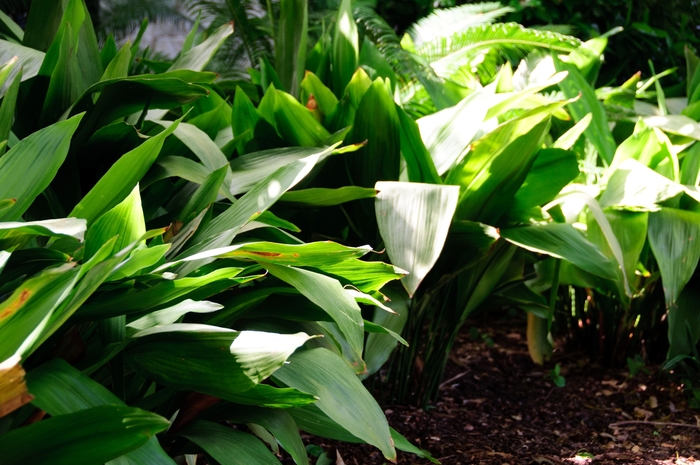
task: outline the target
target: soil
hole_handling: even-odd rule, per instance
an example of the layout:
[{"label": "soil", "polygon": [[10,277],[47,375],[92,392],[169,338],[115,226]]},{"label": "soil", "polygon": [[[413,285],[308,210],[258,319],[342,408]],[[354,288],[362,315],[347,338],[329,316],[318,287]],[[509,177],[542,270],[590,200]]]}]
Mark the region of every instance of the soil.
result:
[{"label": "soil", "polygon": [[[427,450],[444,465],[477,464],[490,465],[569,464],[700,465],[700,411],[689,408],[687,394],[676,380],[660,376],[658,367],[645,367],[631,378],[629,371],[605,369],[588,361],[580,354],[562,352],[544,367],[533,364],[528,355],[524,327],[499,323],[498,327],[486,328],[479,321],[480,337],[472,338],[467,331],[459,337],[447,368],[438,401],[426,409],[398,406],[383,406],[389,423],[417,446]],[[387,463],[372,446],[345,444],[305,435],[306,443],[321,446],[339,464],[365,465]],[[430,464],[427,460],[400,452],[397,464]],[[551,370],[558,363],[566,385],[558,388],[554,383]]]}]

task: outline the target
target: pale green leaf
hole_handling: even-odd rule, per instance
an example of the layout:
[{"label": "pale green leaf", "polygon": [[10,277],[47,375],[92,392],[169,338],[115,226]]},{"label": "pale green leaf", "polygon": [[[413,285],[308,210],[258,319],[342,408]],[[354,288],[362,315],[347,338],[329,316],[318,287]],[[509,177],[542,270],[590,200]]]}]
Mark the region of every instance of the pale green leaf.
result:
[{"label": "pale green leaf", "polygon": [[297,353],[290,357],[289,363],[276,371],[272,378],[286,385],[317,395],[319,399],[315,405],[329,417],[340,424],[353,435],[380,449],[387,460],[395,460],[396,455],[386,419],[381,409],[353,372],[340,357],[325,349],[314,349]]},{"label": "pale green leaf", "polygon": [[50,184],[67,155],[73,135],[84,114],[80,114],[65,121],[59,122],[38,131],[28,136],[12,147],[0,160],[0,199],[16,199],[16,204],[0,213],[0,220],[18,220],[40,193]]},{"label": "pale green leaf", "polygon": [[459,186],[443,186],[428,184],[389,182],[378,182],[375,187],[378,192],[375,202],[375,211],[380,233],[383,239],[392,263],[409,272],[408,276],[403,279],[402,283],[410,296],[414,294],[421,282],[432,268],[439,257],[446,239],[459,196]]},{"label": "pale green leaf", "polygon": [[100,217],[103,213],[124,200],[134,188],[155,161],[163,145],[164,141],[177,127],[180,120],[174,122],[166,129],[148,140],[138,147],[120,157],[107,172],[76,206],[69,216],[85,218],[90,224]]},{"label": "pale green leaf", "polygon": [[147,378],[169,386],[175,386],[227,399],[229,394],[241,393],[260,383],[281,367],[290,355],[311,337],[303,333],[287,335],[254,331],[237,331],[205,325],[195,325],[173,324],[146,329],[134,335],[135,340],[126,350],[127,362],[138,372]]},{"label": "pale green leaf", "polygon": [[353,298],[345,292],[340,283],[335,279],[303,269],[269,263],[261,264],[274,276],[293,286],[312,302],[322,308],[336,323],[352,348],[357,353],[362,353],[363,335],[363,322],[360,308]]},{"label": "pale green leaf", "polygon": [[700,232],[700,213],[664,207],[658,211],[649,214],[648,235],[650,246],[659,265],[667,308],[674,306],[681,292],[692,276],[700,258],[700,243],[698,239]]},{"label": "pale green leaf", "polygon": [[550,223],[543,225],[535,225],[503,229],[499,230],[502,237],[514,244],[534,252],[547,254],[556,258],[564,259],[595,275],[608,279],[615,279],[617,275],[615,267],[596,246],[584,238],[583,234],[569,224]]},{"label": "pale green leaf", "polygon": [[142,446],[157,433],[167,428],[169,424],[166,419],[158,415],[135,408],[113,405],[104,405],[54,417],[9,432],[0,436],[0,448],[3,452],[3,463],[9,465],[24,465],[29,463],[39,465],[73,465],[77,463],[104,463]]},{"label": "pale green leaf", "polygon": [[280,463],[261,441],[249,434],[221,425],[211,422],[199,420],[191,424],[181,434],[202,448],[221,465],[279,465]]}]

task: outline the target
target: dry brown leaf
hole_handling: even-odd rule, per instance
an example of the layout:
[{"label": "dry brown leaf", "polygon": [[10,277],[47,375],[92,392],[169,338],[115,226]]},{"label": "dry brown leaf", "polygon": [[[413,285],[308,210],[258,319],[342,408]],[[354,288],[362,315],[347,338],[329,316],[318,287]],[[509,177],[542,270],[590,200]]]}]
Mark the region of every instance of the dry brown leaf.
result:
[{"label": "dry brown leaf", "polygon": [[34,397],[28,393],[24,379],[25,371],[19,363],[21,357],[17,356],[13,356],[0,365],[0,417],[4,416],[24,405],[32,401]]}]

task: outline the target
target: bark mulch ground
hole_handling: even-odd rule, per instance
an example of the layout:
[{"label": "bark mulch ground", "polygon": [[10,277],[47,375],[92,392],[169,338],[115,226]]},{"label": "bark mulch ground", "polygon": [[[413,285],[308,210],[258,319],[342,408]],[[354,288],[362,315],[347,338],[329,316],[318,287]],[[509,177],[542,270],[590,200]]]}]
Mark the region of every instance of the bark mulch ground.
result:
[{"label": "bark mulch ground", "polygon": [[[700,410],[690,409],[683,388],[668,378],[659,377],[657,367],[646,367],[631,378],[627,370],[604,369],[574,354],[557,357],[546,368],[533,364],[528,355],[523,326],[500,325],[494,328],[480,329],[481,337],[471,338],[468,331],[459,337],[447,368],[438,401],[427,410],[400,406],[384,406],[389,423],[415,444],[430,451],[443,465],[477,464],[490,465],[569,464],[700,465]],[[356,465],[385,464],[379,452],[369,446],[343,444],[314,437],[305,437],[306,441],[331,451],[339,464]],[[563,388],[555,386],[550,369],[558,361],[566,384]],[[397,464],[427,464],[431,462],[400,452]]]}]

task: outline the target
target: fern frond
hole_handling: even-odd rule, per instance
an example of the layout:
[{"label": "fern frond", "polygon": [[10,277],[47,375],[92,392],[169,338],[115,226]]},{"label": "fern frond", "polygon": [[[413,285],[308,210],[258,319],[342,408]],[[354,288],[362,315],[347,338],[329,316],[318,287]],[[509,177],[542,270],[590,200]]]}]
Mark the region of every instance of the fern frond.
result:
[{"label": "fern frond", "polygon": [[486,2],[474,4],[467,4],[455,7],[437,10],[425,17],[420,19],[412,26],[407,31],[418,48],[441,37],[445,38],[469,28],[492,23],[498,18],[515,10],[510,7],[505,7],[499,2]]},{"label": "fern frond", "polygon": [[569,36],[548,31],[540,31],[526,28],[516,23],[502,23],[504,24],[485,25],[473,28],[454,34],[448,38],[442,38],[425,45],[418,50],[418,54],[428,61],[439,76],[449,75],[470,62],[481,53],[486,50],[493,50],[506,58],[514,61],[520,59],[533,50],[540,49],[553,51],[561,53],[568,53],[579,47],[581,43],[579,39]]},{"label": "fern frond", "polygon": [[[257,1],[245,0],[196,0],[191,2],[194,10],[200,11],[213,19],[208,29],[214,29],[228,22],[234,22],[234,30],[233,39],[229,39],[217,54],[217,63],[227,63],[238,68],[247,67],[258,62],[261,57],[271,58],[273,54],[272,36],[269,27],[269,21],[264,17],[260,17],[261,10]],[[242,56],[245,63],[240,63]]]},{"label": "fern frond", "polygon": [[423,63],[419,63],[411,53],[402,48],[400,39],[386,21],[371,8],[363,7],[356,7],[353,12],[357,22],[365,36],[375,44],[402,82],[409,82],[416,78],[422,81],[424,79],[439,81],[430,67]]},{"label": "fern frond", "polygon": [[148,18],[150,23],[178,23],[184,21],[193,22],[194,18],[189,16],[186,8],[178,2],[172,1],[151,2],[140,0],[104,0],[101,4],[100,21],[98,35],[106,37],[109,33],[113,33],[117,39],[122,39],[130,34],[139,27],[144,18]]}]

